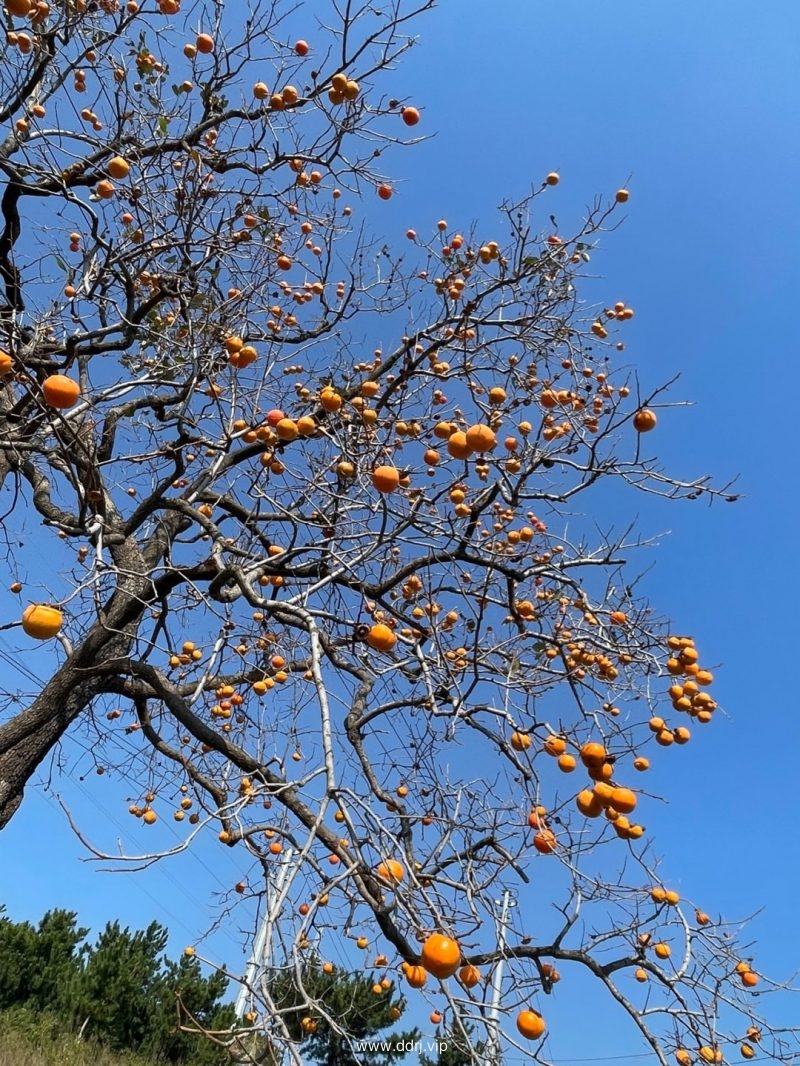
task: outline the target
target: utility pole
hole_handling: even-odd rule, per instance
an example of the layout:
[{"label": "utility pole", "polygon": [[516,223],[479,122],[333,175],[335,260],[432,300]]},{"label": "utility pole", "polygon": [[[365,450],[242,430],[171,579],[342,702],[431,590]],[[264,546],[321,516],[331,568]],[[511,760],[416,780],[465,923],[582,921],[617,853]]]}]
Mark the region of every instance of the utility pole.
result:
[{"label": "utility pole", "polygon": [[267,929],[268,911],[267,907],[256,936],[252,953],[245,972],[244,982],[240,984],[235,1003],[235,1014],[240,1021],[243,1017],[248,997],[251,993],[256,975],[263,953]]},{"label": "utility pole", "polygon": [[239,988],[234,1007],[237,1018],[241,1021],[244,1015],[248,998],[252,992],[259,969],[263,967],[265,961],[264,956],[271,916],[271,899],[279,896],[289,872],[292,858],[291,848],[285,852],[272,884],[267,884],[266,900],[262,919],[256,936],[252,953],[246,969],[244,981]]},{"label": "utility pole", "polygon": [[497,942],[498,952],[500,957],[495,967],[492,979],[492,993],[487,1018],[487,1066],[501,1066],[501,1055],[498,1020],[500,1011],[500,1004],[502,992],[502,980],[505,961],[504,956],[509,912],[517,903],[512,900],[510,890],[504,890],[502,900],[494,902],[501,907],[499,922],[497,926]]}]

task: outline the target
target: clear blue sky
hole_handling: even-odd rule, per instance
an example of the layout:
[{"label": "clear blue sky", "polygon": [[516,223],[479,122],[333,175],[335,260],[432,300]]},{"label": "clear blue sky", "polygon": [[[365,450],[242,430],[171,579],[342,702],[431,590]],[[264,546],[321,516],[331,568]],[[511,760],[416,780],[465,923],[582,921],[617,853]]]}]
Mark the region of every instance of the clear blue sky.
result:
[{"label": "clear blue sky", "polygon": [[[800,85],[796,76],[800,7],[795,1],[677,0],[667,3],[512,0],[448,0],[417,24],[421,42],[392,77],[392,88],[422,108],[424,144],[385,159],[399,191],[388,205],[370,200],[359,210],[373,231],[401,244],[406,227],[427,231],[440,216],[465,231],[476,218],[490,240],[498,202],[523,194],[553,168],[563,179],[545,202],[568,232],[594,196],[627,184],[632,191],[624,226],[606,237],[589,295],[607,304],[622,298],[637,311],[627,333],[628,354],[649,386],[682,372],[673,395],[697,404],[662,413],[654,445],[672,470],[694,475],[711,469],[720,480],[736,475],[746,498],[736,506],[695,504],[660,506],[629,493],[622,520],[639,513],[645,532],[672,531],[641,562],[651,600],[685,632],[694,634],[704,660],[716,665],[715,693],[727,713],[653,771],[652,786],[670,799],[647,819],[659,842],[665,879],[709,911],[739,918],[764,907],[754,924],[758,969],[788,977],[800,964],[792,885],[800,875],[791,805],[796,789],[800,726],[790,685],[796,631],[798,482],[792,371],[798,332],[789,294],[800,269],[797,192],[800,187]],[[137,876],[95,874],[53,803],[29,788],[22,811],[0,838],[0,896],[14,918],[36,919],[50,906],[72,907],[95,929],[113,917],[139,927],[154,918],[169,926],[175,953],[209,924],[211,893],[230,888],[239,877],[235,855],[217,847]],[[602,1061],[642,1051],[627,1022],[597,1004],[582,1002],[562,982],[554,1003],[546,1002],[552,1058]],[[85,786],[58,782],[79,820],[105,844],[136,838],[113,783],[89,773]],[[213,953],[233,966],[240,960],[239,937],[229,929],[213,938]],[[3,689],[18,684],[7,665],[0,663]],[[597,1020],[597,1037],[587,1044],[583,1022]],[[32,653],[26,665],[41,669]]]}]

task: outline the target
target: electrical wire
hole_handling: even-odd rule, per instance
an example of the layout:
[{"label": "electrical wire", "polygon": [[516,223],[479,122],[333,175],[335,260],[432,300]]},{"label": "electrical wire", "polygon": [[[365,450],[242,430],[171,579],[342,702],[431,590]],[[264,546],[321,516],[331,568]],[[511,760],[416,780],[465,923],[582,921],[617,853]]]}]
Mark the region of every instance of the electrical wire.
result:
[{"label": "electrical wire", "polygon": [[[62,774],[79,790],[95,809],[101,819],[112,824],[124,835],[129,831],[107,808],[102,806],[94,795],[71,771],[61,770]],[[191,929],[182,919],[165,906],[163,901],[153,894],[141,881],[138,886],[139,891],[153,901],[155,905],[181,927],[193,939],[196,935],[196,930]],[[41,684],[40,680],[29,668],[0,646],[0,659],[28,680],[37,684]],[[190,849],[187,853],[215,880],[223,891],[230,887],[224,883],[217,872],[211,867],[194,851]],[[186,896],[185,888],[167,868],[159,866],[158,873],[172,884],[181,898]],[[41,788],[40,793],[49,805],[61,812],[53,798],[48,793],[47,788]],[[69,740],[86,753],[91,756],[91,749],[81,742],[79,738],[72,736]],[[172,825],[165,823],[166,827],[177,841],[181,839]],[[5,638],[0,635],[0,643],[10,648]]]}]

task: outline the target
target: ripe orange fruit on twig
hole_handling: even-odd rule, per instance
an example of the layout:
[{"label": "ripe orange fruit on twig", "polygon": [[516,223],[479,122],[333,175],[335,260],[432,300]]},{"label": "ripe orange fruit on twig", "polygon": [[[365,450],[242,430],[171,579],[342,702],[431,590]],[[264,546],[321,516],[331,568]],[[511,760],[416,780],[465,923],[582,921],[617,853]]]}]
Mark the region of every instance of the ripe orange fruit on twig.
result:
[{"label": "ripe orange fruit on twig", "polygon": [[377,623],[370,628],[365,639],[367,644],[373,649],[381,651],[389,651],[397,644],[397,637],[390,627],[382,623]]},{"label": "ripe orange fruit on twig", "polygon": [[460,947],[456,941],[442,934],[433,933],[424,942],[421,954],[421,962],[425,969],[435,977],[442,979],[452,976],[458,969],[461,957]]},{"label": "ripe orange fruit on twig", "polygon": [[633,425],[637,432],[642,433],[651,431],[657,425],[657,416],[650,408],[642,408],[633,415]]},{"label": "ripe orange fruit on twig", "polygon": [[395,491],[399,485],[400,481],[400,471],[395,467],[388,465],[382,465],[375,468],[372,475],[372,481],[375,488],[383,494],[388,494]]},{"label": "ripe orange fruit on twig", "polygon": [[126,159],[121,156],[114,156],[109,161],[106,168],[108,173],[112,178],[123,179],[129,174],[130,166]]},{"label": "ripe orange fruit on twig", "polygon": [[22,628],[27,635],[37,639],[48,639],[54,637],[62,627],[62,612],[56,608],[48,605],[32,604],[25,609],[22,616]]},{"label": "ripe orange fruit on twig", "polygon": [[537,1012],[530,1010],[524,1010],[519,1013],[516,1022],[517,1028],[521,1035],[531,1040],[540,1038],[544,1033],[546,1029],[546,1025],[541,1015]]},{"label": "ripe orange fruit on twig", "polygon": [[72,407],[78,400],[80,396],[80,388],[77,382],[64,375],[55,374],[47,377],[42,384],[42,391],[45,401],[49,406],[59,409],[66,409]]}]

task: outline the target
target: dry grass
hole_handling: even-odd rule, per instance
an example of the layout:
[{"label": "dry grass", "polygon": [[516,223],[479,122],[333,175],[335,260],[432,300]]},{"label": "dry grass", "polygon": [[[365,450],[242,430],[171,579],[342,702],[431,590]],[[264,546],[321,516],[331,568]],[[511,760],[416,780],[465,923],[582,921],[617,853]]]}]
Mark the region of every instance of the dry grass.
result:
[{"label": "dry grass", "polygon": [[53,1040],[29,1035],[5,1027],[0,1035],[0,1066],[147,1066],[144,1060],[137,1057],[116,1055],[85,1042],[78,1042],[74,1036],[64,1036]]}]

